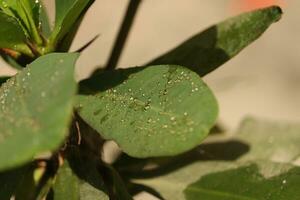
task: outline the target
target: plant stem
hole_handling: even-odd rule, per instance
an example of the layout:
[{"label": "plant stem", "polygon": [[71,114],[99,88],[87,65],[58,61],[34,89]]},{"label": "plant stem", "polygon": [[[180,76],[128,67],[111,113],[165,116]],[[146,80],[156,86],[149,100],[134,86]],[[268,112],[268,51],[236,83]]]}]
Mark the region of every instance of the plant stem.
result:
[{"label": "plant stem", "polygon": [[109,70],[115,69],[117,65],[125,45],[126,41],[127,38],[133,23],[136,14],[139,6],[141,2],[141,0],[128,0],[130,1],[128,5],[126,13],[123,19],[123,21],[119,31],[112,50],[110,56],[106,65],[106,69]]}]

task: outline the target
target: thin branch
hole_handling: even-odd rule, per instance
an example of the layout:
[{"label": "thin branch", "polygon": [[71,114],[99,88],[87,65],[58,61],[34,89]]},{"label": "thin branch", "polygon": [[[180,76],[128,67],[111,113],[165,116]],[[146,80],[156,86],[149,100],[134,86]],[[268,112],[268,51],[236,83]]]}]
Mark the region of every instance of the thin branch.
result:
[{"label": "thin branch", "polygon": [[121,26],[117,37],[115,41],[114,45],[107,63],[106,65],[106,69],[109,70],[115,69],[118,63],[123,50],[129,33],[139,6],[142,0],[128,0],[130,1],[128,5],[127,10],[125,15]]}]

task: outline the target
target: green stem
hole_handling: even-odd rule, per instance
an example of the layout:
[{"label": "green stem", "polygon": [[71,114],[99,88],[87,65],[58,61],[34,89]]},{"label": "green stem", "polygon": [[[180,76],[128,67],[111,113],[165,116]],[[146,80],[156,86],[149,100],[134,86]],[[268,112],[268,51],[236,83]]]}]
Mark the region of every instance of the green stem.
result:
[{"label": "green stem", "polygon": [[125,45],[126,41],[127,38],[133,23],[136,14],[139,6],[141,2],[141,0],[128,0],[130,1],[125,15],[120,29],[112,50],[110,56],[106,65],[106,69],[109,70],[115,69],[117,65]]}]

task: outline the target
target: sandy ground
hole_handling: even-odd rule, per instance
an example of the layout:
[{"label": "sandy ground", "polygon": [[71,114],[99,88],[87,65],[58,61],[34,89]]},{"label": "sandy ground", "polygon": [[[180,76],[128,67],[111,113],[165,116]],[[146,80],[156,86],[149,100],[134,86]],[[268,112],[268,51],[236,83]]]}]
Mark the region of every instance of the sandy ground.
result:
[{"label": "sandy ground", "polygon": [[[215,93],[219,101],[220,109],[219,121],[229,130],[236,128],[241,119],[248,115],[271,119],[291,121],[300,121],[300,44],[299,8],[300,0],[286,0],[285,13],[282,20],[273,26],[257,41],[239,55],[205,78],[206,81]],[[222,0],[218,1],[206,0],[144,0],[139,11],[137,18],[119,65],[121,67],[141,65],[178,44],[190,36],[211,25],[234,14],[229,5],[233,0]],[[104,64],[110,52],[111,46],[128,1],[122,0],[97,0],[85,18],[72,48],[74,50],[84,44],[96,35],[100,34],[99,39],[86,50],[81,57],[77,67],[77,78],[81,79],[88,76],[93,69]],[[15,73],[1,62],[0,73],[5,74]],[[53,0],[46,0],[49,5],[53,4]]]}]

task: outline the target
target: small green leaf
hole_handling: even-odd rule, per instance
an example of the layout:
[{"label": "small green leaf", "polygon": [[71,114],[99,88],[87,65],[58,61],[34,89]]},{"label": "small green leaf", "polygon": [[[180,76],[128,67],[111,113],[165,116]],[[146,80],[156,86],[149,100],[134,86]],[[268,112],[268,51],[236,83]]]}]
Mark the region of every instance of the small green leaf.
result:
[{"label": "small green leaf", "polygon": [[148,65],[161,64],[174,64],[188,67],[199,74],[200,76],[204,76],[215,69],[236,55],[247,46],[261,36],[271,24],[279,20],[283,11],[278,7],[274,6],[243,14],[225,21],[213,26],[201,33],[184,42],[174,49],[150,62]]},{"label": "small green leaf", "polygon": [[53,200],[62,200],[66,199],[75,200],[80,200],[79,179],[73,174],[72,170],[67,162],[65,162],[63,166],[59,169],[54,186],[53,187]]},{"label": "small green leaf", "polygon": [[74,79],[74,67],[78,54],[49,54],[36,60],[25,69],[9,80],[0,88],[0,170],[13,167],[29,161],[37,154],[56,149],[61,144],[67,133],[72,111],[73,99],[76,89],[76,83]]},{"label": "small green leaf", "polygon": [[177,66],[162,65],[143,68],[133,68],[102,73],[96,76],[81,82],[81,91],[78,97],[76,106],[80,116],[92,127],[98,131],[105,139],[111,139],[116,141],[125,152],[135,157],[144,157],[174,155],[188,150],[198,145],[207,135],[210,129],[214,124],[217,116],[218,108],[215,98],[210,90],[197,74],[183,67]]},{"label": "small green leaf", "polygon": [[[50,41],[54,47],[62,40],[64,39],[64,38],[74,26],[78,26],[77,22],[85,13],[87,9],[91,6],[94,1],[95,0],[56,0],[56,9],[55,26],[50,38]],[[71,31],[74,32],[70,35],[75,35],[74,30]],[[75,31],[76,32],[77,28]]]},{"label": "small green leaf", "polygon": [[0,34],[0,48],[7,48],[23,53],[27,55],[32,55],[32,53],[28,46],[26,45],[26,41],[27,39],[24,32],[23,31],[21,26],[20,26],[18,21],[13,17],[6,14],[1,11],[0,12],[0,27],[1,25]]},{"label": "small green leaf", "polygon": [[39,27],[40,30],[46,38],[50,37],[52,31],[51,28],[48,14],[46,9],[43,3],[41,3],[40,11],[39,20],[40,23],[38,27]]},{"label": "small green leaf", "polygon": [[70,161],[65,161],[64,165],[59,169],[53,189],[53,200],[63,200],[67,199],[74,200],[108,200],[109,198],[104,191],[105,187],[101,176],[97,169],[96,163],[88,158],[88,156],[84,156],[77,149],[74,153],[73,151],[71,155],[68,159]]}]

